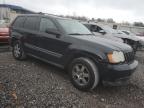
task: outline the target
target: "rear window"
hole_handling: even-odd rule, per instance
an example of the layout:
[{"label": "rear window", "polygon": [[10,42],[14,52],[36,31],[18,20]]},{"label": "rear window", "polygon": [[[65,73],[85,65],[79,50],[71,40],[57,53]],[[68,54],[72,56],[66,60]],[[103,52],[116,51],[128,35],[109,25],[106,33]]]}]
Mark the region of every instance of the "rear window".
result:
[{"label": "rear window", "polygon": [[34,30],[39,30],[39,26],[38,28],[40,20],[40,18],[38,17],[27,17],[25,23],[24,22],[24,27],[25,29]]},{"label": "rear window", "polygon": [[25,17],[19,17],[17,18],[16,19],[16,20],[13,25],[15,27],[23,27],[24,21],[25,21]]}]

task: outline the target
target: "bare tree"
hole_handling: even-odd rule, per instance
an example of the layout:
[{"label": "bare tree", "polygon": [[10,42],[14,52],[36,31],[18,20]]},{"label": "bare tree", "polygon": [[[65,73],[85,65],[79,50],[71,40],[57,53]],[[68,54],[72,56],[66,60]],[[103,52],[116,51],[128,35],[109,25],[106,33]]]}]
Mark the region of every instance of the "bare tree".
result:
[{"label": "bare tree", "polygon": [[108,23],[115,23],[115,21],[111,18],[109,18],[105,21]]},{"label": "bare tree", "polygon": [[144,24],[141,22],[134,22],[133,26],[134,25],[135,26],[144,27]]}]

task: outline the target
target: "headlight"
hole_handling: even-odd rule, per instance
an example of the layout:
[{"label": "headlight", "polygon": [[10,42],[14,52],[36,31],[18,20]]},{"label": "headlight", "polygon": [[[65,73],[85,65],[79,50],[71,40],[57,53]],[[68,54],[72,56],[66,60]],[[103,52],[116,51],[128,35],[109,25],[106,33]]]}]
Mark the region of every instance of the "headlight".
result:
[{"label": "headlight", "polygon": [[108,54],[108,58],[110,63],[118,63],[126,61],[125,60],[125,58],[123,52],[119,51],[121,52],[115,51],[113,52]]}]

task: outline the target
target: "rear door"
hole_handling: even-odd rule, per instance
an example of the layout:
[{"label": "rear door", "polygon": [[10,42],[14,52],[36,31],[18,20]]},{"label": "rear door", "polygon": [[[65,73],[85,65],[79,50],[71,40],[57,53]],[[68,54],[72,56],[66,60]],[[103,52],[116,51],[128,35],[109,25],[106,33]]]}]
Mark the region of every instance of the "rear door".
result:
[{"label": "rear door", "polygon": [[24,35],[24,39],[23,37],[24,45],[26,47],[24,47],[27,53],[28,53],[38,56],[40,52],[36,49],[36,46],[38,46],[39,40],[39,36],[37,35],[39,32],[39,27],[40,17],[38,16],[28,16],[25,21],[24,24],[24,31],[23,29]]},{"label": "rear door", "polygon": [[24,16],[21,16],[17,17],[10,27],[9,33],[10,37],[10,45],[13,38],[15,38],[20,39],[23,43],[23,35],[24,37],[23,30],[23,26],[25,19],[25,17]]}]

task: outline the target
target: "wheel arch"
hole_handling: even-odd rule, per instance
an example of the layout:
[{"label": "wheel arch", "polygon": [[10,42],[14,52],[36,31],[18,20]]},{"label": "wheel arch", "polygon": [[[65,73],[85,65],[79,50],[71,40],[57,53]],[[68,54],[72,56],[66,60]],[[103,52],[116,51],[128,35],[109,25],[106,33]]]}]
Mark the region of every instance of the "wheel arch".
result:
[{"label": "wheel arch", "polygon": [[65,62],[64,67],[66,70],[68,68],[70,64],[74,59],[82,57],[91,59],[96,65],[99,65],[100,62],[102,62],[102,58],[99,56],[95,54],[85,51],[73,51],[73,53],[72,51],[68,57],[67,61]]},{"label": "wheel arch", "polygon": [[14,42],[15,42],[19,40],[18,38],[14,37],[12,37],[10,43],[10,44],[13,48]]}]

